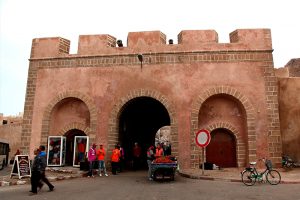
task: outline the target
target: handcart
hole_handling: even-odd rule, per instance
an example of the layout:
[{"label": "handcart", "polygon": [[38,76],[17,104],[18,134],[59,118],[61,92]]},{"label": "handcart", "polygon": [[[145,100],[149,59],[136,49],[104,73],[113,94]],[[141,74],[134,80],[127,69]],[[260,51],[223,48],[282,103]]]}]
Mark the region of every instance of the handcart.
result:
[{"label": "handcart", "polygon": [[167,163],[156,163],[152,162],[151,167],[151,176],[153,179],[154,180],[165,180],[167,179],[173,181],[175,177],[175,172],[177,168],[177,161],[173,161],[175,162]]}]

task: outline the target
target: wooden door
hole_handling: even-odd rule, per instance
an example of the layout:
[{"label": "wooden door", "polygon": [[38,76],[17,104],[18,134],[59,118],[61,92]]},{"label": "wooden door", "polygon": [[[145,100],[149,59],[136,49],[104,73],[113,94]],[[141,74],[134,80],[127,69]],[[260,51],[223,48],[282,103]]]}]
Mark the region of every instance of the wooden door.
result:
[{"label": "wooden door", "polygon": [[234,136],[232,133],[225,129],[217,129],[211,132],[211,140],[210,144],[206,147],[206,162],[216,164],[216,165],[224,168],[229,167],[235,167],[237,166],[236,157],[236,141]]}]

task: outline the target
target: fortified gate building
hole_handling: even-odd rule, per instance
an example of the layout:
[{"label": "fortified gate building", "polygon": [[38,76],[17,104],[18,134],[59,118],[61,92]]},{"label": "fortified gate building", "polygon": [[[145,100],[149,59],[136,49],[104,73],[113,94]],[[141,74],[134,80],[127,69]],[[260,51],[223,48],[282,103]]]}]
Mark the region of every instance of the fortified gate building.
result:
[{"label": "fortified gate building", "polygon": [[[106,34],[98,35],[79,35],[78,54],[69,54],[70,40],[58,37],[33,39],[30,60],[22,132],[22,151],[32,155],[35,148],[42,144],[48,147],[49,163],[73,165],[78,152],[76,147],[83,141],[88,147],[95,142],[98,146],[101,142],[108,151],[107,162],[116,143],[120,143],[124,148],[129,161],[131,148],[135,142],[139,143],[144,151],[154,143],[156,133],[161,127],[170,126],[172,155],[176,156],[181,168],[197,168],[201,159],[201,149],[196,145],[195,138],[198,129],[208,129],[211,133],[212,139],[206,150],[206,160],[222,167],[243,167],[250,161],[255,161],[260,158],[267,157],[277,164],[281,162],[282,149],[278,105],[278,88],[273,63],[271,33],[269,29],[240,29],[230,33],[230,43],[218,43],[218,34],[213,30],[184,30],[179,33],[177,44],[167,44],[166,35],[159,31],[139,32],[129,32],[126,46],[118,45],[115,37]],[[61,156],[64,161],[54,161]]]}]

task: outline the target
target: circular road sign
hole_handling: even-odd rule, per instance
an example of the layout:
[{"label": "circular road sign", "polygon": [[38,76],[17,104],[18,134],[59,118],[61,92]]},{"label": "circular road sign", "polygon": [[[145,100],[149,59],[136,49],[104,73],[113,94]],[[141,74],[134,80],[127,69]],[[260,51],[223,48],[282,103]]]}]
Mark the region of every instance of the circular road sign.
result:
[{"label": "circular road sign", "polygon": [[205,130],[206,129],[202,129],[198,131],[197,130],[196,137],[196,141],[197,145],[201,147],[205,147],[210,143],[211,137],[209,131]]}]

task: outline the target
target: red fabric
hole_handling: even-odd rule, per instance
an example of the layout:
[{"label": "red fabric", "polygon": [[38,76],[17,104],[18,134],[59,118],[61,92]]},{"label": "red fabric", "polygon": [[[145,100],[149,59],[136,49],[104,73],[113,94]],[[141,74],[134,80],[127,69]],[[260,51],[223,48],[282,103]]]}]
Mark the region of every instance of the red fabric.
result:
[{"label": "red fabric", "polygon": [[105,156],[105,152],[106,153],[104,149],[98,149],[97,152],[98,160],[104,160]]},{"label": "red fabric", "polygon": [[157,147],[155,156],[158,157],[162,156],[163,154],[163,149],[162,148],[158,149]]},{"label": "red fabric", "polygon": [[135,146],[133,149],[133,156],[136,157],[140,157],[141,153],[141,148],[139,146]]},{"label": "red fabric", "polygon": [[120,156],[121,156],[120,151],[119,149],[114,149],[112,153],[111,160],[113,162],[119,162]]},{"label": "red fabric", "polygon": [[83,143],[79,143],[78,146],[78,151],[81,152],[85,152],[85,145]]}]

